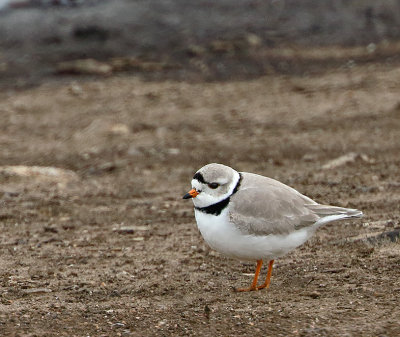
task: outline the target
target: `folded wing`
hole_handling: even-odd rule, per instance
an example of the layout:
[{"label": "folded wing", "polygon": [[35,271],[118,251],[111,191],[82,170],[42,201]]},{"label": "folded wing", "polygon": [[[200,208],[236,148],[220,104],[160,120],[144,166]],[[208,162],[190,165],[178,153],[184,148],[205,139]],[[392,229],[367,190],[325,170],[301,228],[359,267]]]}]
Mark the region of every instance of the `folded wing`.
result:
[{"label": "folded wing", "polygon": [[363,213],[358,210],[326,205],[321,205],[290,187],[273,179],[257,175],[247,173],[243,173],[243,180],[239,190],[236,194],[232,196],[230,204],[230,221],[244,234],[255,235],[286,234],[305,227],[319,226],[332,221],[355,217],[361,217]]}]

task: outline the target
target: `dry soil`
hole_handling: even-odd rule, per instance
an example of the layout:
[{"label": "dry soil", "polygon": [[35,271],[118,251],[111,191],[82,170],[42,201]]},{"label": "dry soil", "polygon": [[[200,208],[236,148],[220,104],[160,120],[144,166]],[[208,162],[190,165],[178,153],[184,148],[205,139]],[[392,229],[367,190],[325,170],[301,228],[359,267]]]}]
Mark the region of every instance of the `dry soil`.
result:
[{"label": "dry soil", "polygon": [[[394,64],[374,63],[347,66],[339,67],[308,76],[272,75],[252,80],[209,83],[146,82],[133,75],[81,80],[77,78],[43,84],[32,88],[3,90],[0,94],[0,287],[0,336],[382,336],[400,336],[400,243],[386,238],[364,239],[378,233],[394,231],[399,228],[400,180],[400,67]],[[276,178],[320,202],[361,209],[366,214],[363,219],[329,225],[319,230],[313,239],[277,262],[269,290],[247,293],[234,293],[233,288],[251,283],[255,264],[227,259],[206,247],[196,227],[191,202],[182,199],[196,170],[208,162],[220,162],[238,169]],[[57,172],[36,170],[32,166],[55,167],[70,171]],[[328,168],[330,161],[344,155],[351,159]],[[26,173],[3,167],[11,165],[28,165]]]}]

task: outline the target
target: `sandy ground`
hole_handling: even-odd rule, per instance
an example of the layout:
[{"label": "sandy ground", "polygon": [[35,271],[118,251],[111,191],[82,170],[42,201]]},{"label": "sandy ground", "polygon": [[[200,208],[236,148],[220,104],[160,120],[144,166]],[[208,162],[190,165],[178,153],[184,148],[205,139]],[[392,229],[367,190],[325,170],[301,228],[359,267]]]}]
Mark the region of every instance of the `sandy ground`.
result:
[{"label": "sandy ground", "polygon": [[[253,80],[220,83],[146,82],[134,76],[118,76],[82,80],[78,77],[27,89],[7,89],[0,92],[0,225],[2,234],[0,244],[0,335],[7,336],[325,336],[400,336],[400,245],[387,239],[366,241],[365,237],[399,228],[400,182],[399,170],[400,160],[400,68],[393,64],[370,63],[332,69],[319,74],[300,77],[273,75]],[[218,162],[278,179],[320,202],[361,209],[366,214],[362,220],[333,224],[320,229],[313,239],[292,253],[276,261],[270,290],[250,293],[234,293],[231,289],[251,283],[255,264],[226,259],[206,246],[196,228],[191,202],[180,199],[190,186],[190,179],[198,168],[209,162]],[[345,154],[351,159],[329,169],[330,161]],[[44,171],[31,166],[56,167],[67,171]],[[22,171],[8,165],[26,165],[29,169]]]}]

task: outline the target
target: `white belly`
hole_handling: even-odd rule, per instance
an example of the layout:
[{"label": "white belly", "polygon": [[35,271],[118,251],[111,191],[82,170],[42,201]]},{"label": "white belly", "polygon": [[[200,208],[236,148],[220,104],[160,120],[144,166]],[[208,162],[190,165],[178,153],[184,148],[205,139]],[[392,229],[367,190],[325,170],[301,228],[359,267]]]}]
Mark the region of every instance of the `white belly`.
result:
[{"label": "white belly", "polygon": [[256,260],[261,259],[270,260],[284,255],[302,244],[309,239],[312,234],[305,228],[293,232],[287,235],[266,235],[268,236],[242,234],[234,225],[229,222],[228,207],[222,211],[220,215],[216,216],[204,213],[195,209],[195,215],[198,227],[204,239],[210,247],[227,256],[244,260]]}]

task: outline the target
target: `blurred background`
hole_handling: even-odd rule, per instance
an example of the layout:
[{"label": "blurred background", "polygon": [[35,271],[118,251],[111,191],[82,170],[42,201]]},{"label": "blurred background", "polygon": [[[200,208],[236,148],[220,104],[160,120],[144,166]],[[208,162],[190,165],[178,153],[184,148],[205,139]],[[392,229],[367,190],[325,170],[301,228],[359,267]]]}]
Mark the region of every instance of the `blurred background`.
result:
[{"label": "blurred background", "polygon": [[[339,66],[347,57],[365,62],[398,54],[398,46],[391,48],[387,45],[400,37],[400,6],[397,0],[374,1],[370,0],[332,1],[317,2],[313,1],[278,0],[258,1],[250,0],[235,2],[231,0],[190,2],[173,0],[169,1],[150,0],[146,1],[121,0],[115,1],[92,0],[1,0],[0,7],[1,84],[7,84],[7,78],[19,85],[34,83],[57,72],[74,72],[74,65],[64,66],[60,62],[91,58],[107,63],[113,72],[127,71],[146,72],[146,77],[161,78],[224,80],[255,77],[276,71],[285,74],[304,74],[306,65],[308,71],[321,69],[334,62]],[[307,48],[311,46],[333,46],[358,46],[363,48],[339,59],[337,53],[325,49],[326,55],[317,59],[296,52],[296,48]],[[92,72],[107,72],[106,69],[91,69]]]},{"label": "blurred background", "polygon": [[[241,1],[121,0],[0,0],[0,265],[0,336],[221,336],[267,336],[400,336],[399,308],[400,220],[400,1],[344,1],[247,0]],[[251,282],[255,264],[226,259],[207,247],[196,229],[192,203],[181,199],[190,187],[190,179],[200,167],[212,161],[278,179],[319,202],[363,210],[365,217],[359,221],[338,223],[321,229],[311,241],[277,262],[270,290],[237,295],[230,289]]]}]

